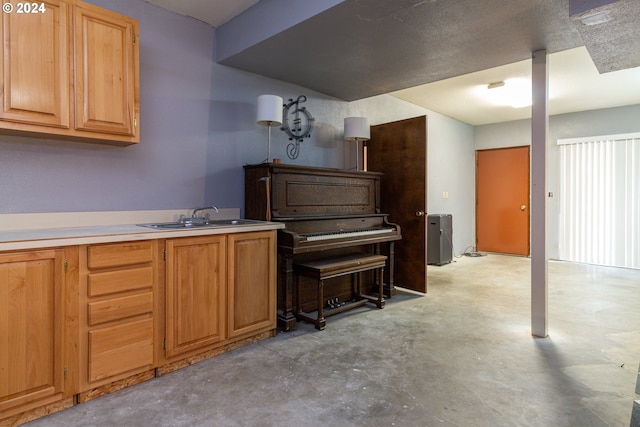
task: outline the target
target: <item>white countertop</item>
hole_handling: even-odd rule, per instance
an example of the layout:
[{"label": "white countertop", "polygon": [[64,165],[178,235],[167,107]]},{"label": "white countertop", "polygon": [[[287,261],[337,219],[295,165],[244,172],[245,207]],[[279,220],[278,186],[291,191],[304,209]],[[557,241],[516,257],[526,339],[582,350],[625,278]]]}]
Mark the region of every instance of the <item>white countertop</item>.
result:
[{"label": "white countertop", "polygon": [[[133,224],[111,224],[91,225],[79,227],[71,227],[65,226],[44,228],[22,229],[0,229],[0,251],[12,250],[31,249],[112,242],[199,236],[271,230],[284,228],[284,224],[275,222],[261,222],[241,225],[228,225],[204,228],[184,229],[154,229]],[[139,219],[139,217],[133,216],[131,218]],[[141,224],[150,221],[140,221]],[[64,220],[59,223],[64,224]]]},{"label": "white countertop", "polygon": [[284,224],[273,222],[264,222],[259,224],[223,226],[204,228],[169,230],[159,230],[133,225],[118,225],[89,227],[25,230],[0,231],[0,251],[23,249],[29,249],[112,242],[187,237],[257,231],[272,230],[284,228]]}]

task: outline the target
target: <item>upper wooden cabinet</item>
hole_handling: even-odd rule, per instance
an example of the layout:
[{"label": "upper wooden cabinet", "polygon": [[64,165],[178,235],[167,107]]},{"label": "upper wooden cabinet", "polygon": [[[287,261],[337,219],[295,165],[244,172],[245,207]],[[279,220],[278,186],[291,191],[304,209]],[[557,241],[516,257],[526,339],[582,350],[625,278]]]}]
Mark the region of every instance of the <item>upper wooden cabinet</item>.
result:
[{"label": "upper wooden cabinet", "polygon": [[17,13],[17,2],[12,13],[4,13],[0,21],[4,49],[1,59],[2,108],[0,112],[0,133],[126,145],[139,142],[138,118],[139,114],[139,72],[138,23],[134,19],[74,0],[44,0],[44,10],[37,13]]},{"label": "upper wooden cabinet", "polygon": [[20,123],[61,128],[69,128],[69,81],[70,77],[69,56],[69,16],[67,2],[48,0],[44,2],[46,9],[45,13],[30,14],[2,13],[2,34],[4,50],[2,57],[2,83],[3,107],[0,113],[0,118],[3,122],[2,127],[15,123]]},{"label": "upper wooden cabinet", "polygon": [[137,22],[131,19],[87,5],[82,4],[74,8],[75,48],[75,124],[76,130],[135,137],[136,133],[138,110],[138,52],[136,40]]}]

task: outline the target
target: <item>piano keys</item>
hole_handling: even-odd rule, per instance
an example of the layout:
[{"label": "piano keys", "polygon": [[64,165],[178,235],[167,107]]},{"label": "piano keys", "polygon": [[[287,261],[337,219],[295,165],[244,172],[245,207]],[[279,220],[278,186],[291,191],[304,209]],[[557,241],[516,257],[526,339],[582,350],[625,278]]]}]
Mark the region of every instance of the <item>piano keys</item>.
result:
[{"label": "piano keys", "polygon": [[395,231],[395,229],[389,228],[382,228],[378,229],[368,229],[353,231],[342,231],[330,233],[312,233],[304,235],[301,235],[301,242],[312,242],[317,241],[349,238],[369,236],[375,235],[377,236],[382,234],[391,233]]},{"label": "piano keys", "polygon": [[330,216],[306,218],[271,218],[275,221],[284,222],[286,227],[278,236],[278,245],[279,251],[295,254],[316,251],[325,251],[329,249],[340,248],[347,246],[353,246],[379,243],[380,238],[390,237],[395,241],[399,230],[397,226],[386,221],[387,216],[383,214],[370,214],[358,216]]},{"label": "piano keys", "polygon": [[[285,330],[296,329],[295,312],[303,307],[294,307],[295,301],[300,300],[308,306],[313,304],[314,296],[302,289],[294,289],[293,263],[357,252],[387,255],[388,261],[384,291],[389,298],[396,292],[393,286],[393,265],[394,243],[402,238],[399,226],[388,221],[388,216],[380,212],[380,186],[381,172],[352,171],[281,164],[264,163],[245,166],[245,218],[284,222],[285,228],[278,231],[278,325]],[[338,281],[325,292],[327,300],[348,300],[350,289],[345,279],[342,284]],[[303,294],[294,296],[297,291]]]}]

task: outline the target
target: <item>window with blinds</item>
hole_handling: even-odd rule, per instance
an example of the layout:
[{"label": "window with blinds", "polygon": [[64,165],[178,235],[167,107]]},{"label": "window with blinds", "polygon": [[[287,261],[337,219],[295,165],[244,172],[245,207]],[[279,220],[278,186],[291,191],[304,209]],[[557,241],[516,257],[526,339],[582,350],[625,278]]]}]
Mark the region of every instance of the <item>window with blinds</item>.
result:
[{"label": "window with blinds", "polygon": [[560,180],[559,257],[563,260],[629,268],[640,268],[640,133],[620,135],[559,140],[561,168]]}]

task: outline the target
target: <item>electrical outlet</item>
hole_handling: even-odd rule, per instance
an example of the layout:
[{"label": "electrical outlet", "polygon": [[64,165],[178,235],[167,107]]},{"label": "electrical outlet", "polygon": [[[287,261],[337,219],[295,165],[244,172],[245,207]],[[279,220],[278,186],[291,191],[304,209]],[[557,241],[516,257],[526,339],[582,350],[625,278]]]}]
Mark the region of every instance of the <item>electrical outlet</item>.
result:
[{"label": "electrical outlet", "polygon": [[443,192],[443,196],[442,194],[443,199],[448,199],[449,197],[449,193],[447,192]]}]

